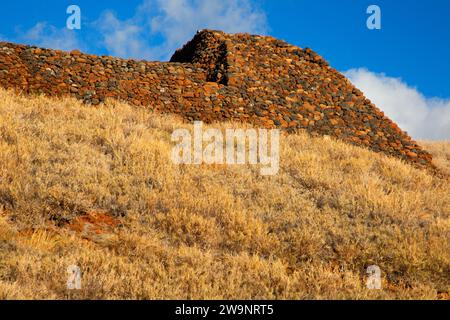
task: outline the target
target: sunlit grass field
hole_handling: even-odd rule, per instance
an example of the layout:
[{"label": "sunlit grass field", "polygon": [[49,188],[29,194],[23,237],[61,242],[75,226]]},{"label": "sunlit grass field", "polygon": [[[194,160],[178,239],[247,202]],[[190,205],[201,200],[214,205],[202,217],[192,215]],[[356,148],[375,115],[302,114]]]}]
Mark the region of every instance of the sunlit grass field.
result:
[{"label": "sunlit grass field", "polygon": [[[0,89],[0,299],[413,299],[446,299],[450,289],[450,182],[395,159],[325,137],[311,137],[305,133],[281,137],[280,172],[275,176],[262,177],[257,166],[177,166],[171,162],[171,133],[178,128],[193,128],[178,118],[156,114],[111,100],[100,107],[88,106],[69,98],[26,97]],[[450,143],[425,143],[427,149],[437,154],[436,165],[449,172]],[[67,291],[67,268],[70,264],[79,266],[82,273],[82,290]],[[366,268],[377,264],[382,272],[382,290],[368,290]],[[230,123],[212,125],[223,129],[236,125]]]}]

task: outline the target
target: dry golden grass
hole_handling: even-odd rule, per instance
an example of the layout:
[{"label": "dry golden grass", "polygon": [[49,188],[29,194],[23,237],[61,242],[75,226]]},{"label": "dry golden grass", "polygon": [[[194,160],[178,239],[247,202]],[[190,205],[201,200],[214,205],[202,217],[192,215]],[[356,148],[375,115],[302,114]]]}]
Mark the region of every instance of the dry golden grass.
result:
[{"label": "dry golden grass", "polygon": [[420,144],[428,150],[433,156],[433,163],[443,172],[450,177],[450,141],[421,141]]},{"label": "dry golden grass", "polygon": [[[108,102],[106,106],[88,107],[72,99],[51,100],[44,97],[23,97],[0,89],[0,299],[327,299],[435,299],[449,290],[450,204],[449,182],[432,176],[397,160],[327,138],[312,138],[305,134],[281,137],[281,167],[278,176],[262,177],[257,169],[247,166],[176,166],[169,160],[172,144],[170,136],[175,128],[190,126],[173,117],[157,115],[116,102]],[[69,227],[78,217],[93,212],[107,212],[121,223],[107,232],[87,239]],[[365,268],[373,263],[381,267],[383,279],[383,291],[370,291],[365,286]],[[73,264],[80,266],[83,274],[81,291],[70,293],[66,290],[67,267]]]}]

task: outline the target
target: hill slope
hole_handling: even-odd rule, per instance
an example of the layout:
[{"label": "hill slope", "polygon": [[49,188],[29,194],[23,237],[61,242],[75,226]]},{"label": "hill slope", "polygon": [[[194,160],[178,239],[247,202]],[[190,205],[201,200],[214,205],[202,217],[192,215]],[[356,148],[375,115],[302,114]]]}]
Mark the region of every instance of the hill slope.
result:
[{"label": "hill slope", "polygon": [[[71,98],[57,99],[25,97],[0,89],[0,261],[0,298],[68,298],[66,268],[73,263],[81,267],[83,275],[81,292],[71,294],[70,298],[136,299],[179,298],[289,299],[356,298],[445,298],[449,288],[450,205],[449,182],[395,159],[331,139],[300,133],[281,137],[281,172],[275,177],[261,177],[258,170],[249,167],[175,166],[170,159],[172,130],[182,127],[191,128],[178,118],[160,115],[113,101],[107,101],[105,106],[89,107]],[[384,291],[371,291],[365,288],[366,267],[377,264],[382,270]],[[226,128],[228,123],[214,125]]]},{"label": "hill slope", "polygon": [[239,121],[267,128],[277,127],[289,132],[305,130],[315,134],[333,136],[344,141],[403,159],[418,166],[431,168],[432,157],[395,124],[343,75],[334,69],[321,57],[309,48],[303,49],[271,37],[245,34],[227,34],[219,31],[203,30],[196,34],[192,40],[174,54],[170,62],[147,62],[84,54],[78,51],[64,52],[0,42],[0,86],[27,93],[44,93],[51,96],[72,96],[95,105],[109,97],[118,99],[163,113],[178,114],[189,120],[216,121]]}]

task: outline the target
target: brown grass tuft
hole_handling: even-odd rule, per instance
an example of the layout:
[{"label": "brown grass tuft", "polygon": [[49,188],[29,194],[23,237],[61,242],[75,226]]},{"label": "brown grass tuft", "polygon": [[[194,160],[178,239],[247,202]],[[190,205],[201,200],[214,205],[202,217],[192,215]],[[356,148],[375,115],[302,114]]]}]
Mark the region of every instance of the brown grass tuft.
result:
[{"label": "brown grass tuft", "polygon": [[433,163],[445,174],[450,177],[450,141],[422,141],[418,143],[425,147],[433,156]]}]

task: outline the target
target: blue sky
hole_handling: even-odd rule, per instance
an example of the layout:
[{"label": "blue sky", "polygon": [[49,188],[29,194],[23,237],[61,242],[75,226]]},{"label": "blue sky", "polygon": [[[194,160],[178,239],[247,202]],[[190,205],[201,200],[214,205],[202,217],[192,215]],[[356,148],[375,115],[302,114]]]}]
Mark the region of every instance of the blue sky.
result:
[{"label": "blue sky", "polygon": [[[105,1],[67,0],[23,1],[2,2],[0,14],[0,39],[68,50],[78,48],[93,54],[109,54],[118,56],[158,60],[168,59],[173,50],[192,37],[196,29],[207,28],[222,29],[228,32],[248,31],[253,33],[268,34],[302,47],[310,47],[325,57],[333,67],[343,72],[392,118],[418,138],[450,139],[450,21],[450,1],[446,0],[314,0],[239,0],[111,0]],[[82,10],[82,29],[72,31],[65,28],[67,16],[66,9],[70,4],[77,4]],[[370,4],[377,4],[381,9],[382,30],[369,30],[366,26],[367,15],[366,10]],[[423,122],[432,122],[425,128]]]}]

